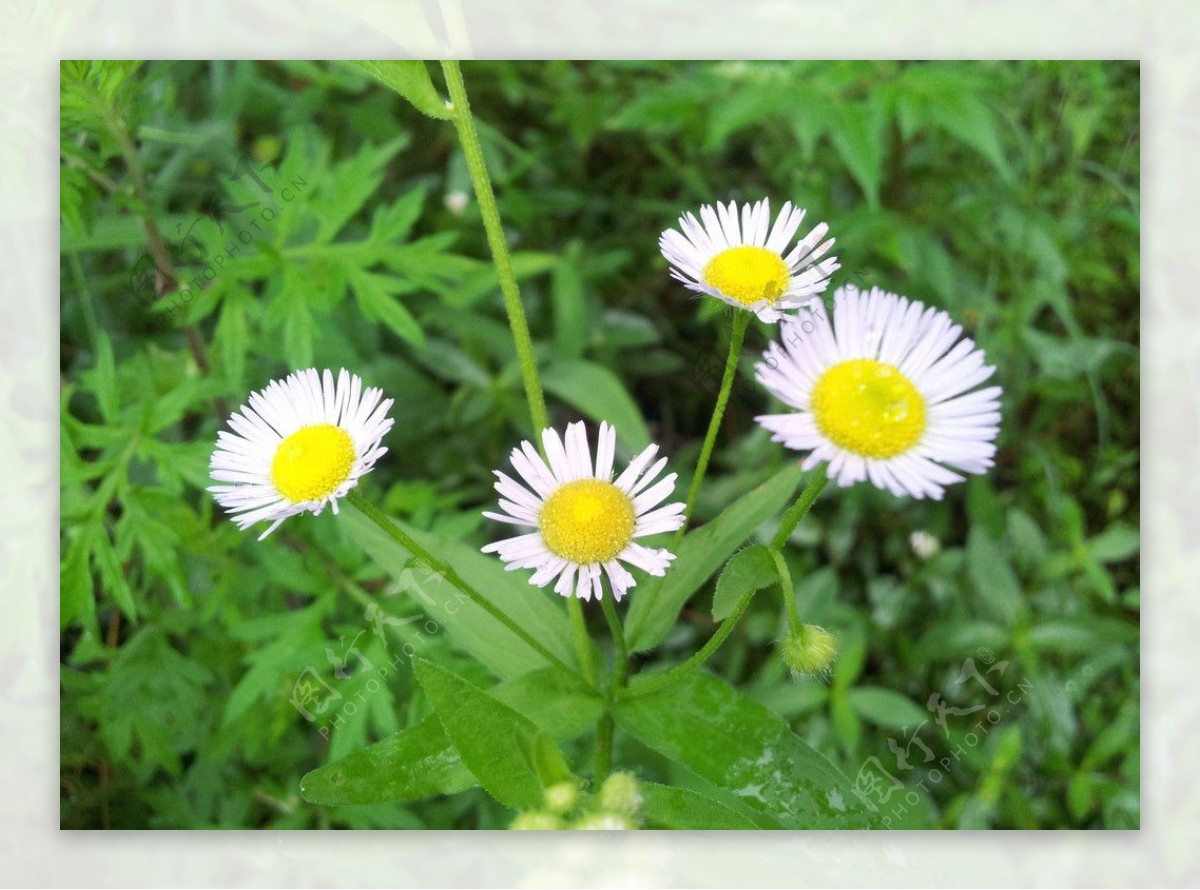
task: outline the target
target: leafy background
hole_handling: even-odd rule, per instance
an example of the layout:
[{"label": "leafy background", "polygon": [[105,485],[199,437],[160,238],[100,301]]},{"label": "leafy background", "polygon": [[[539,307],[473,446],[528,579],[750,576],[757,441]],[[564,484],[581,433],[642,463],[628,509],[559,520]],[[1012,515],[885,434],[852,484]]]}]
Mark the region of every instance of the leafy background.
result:
[{"label": "leafy background", "polygon": [[[916,823],[942,827],[1136,828],[1139,824],[1138,515],[1139,70],[1136,63],[472,63],[464,66],[556,421],[603,416],[617,420],[625,450],[658,440],[688,481],[720,375],[729,320],[715,301],[695,301],[668,278],[655,241],[681,210],[718,199],[794,199],[831,225],[843,267],[834,284],[880,285],[948,309],[986,350],[1005,389],[998,467],[933,504],[898,500],[865,487],[826,492],[787,550],[803,616],[838,633],[844,650],[828,682],[789,678],[772,647],[784,628],[775,595],[763,595],[708,668],[768,708],[851,777],[877,757],[916,797]],[[252,390],[298,366],[348,366],[397,398],[388,457],[365,488],[389,513],[469,552],[494,534],[478,513],[512,442],[530,431],[498,288],[455,134],[349,66],[300,62],[62,63],[62,469],[61,826],[502,828],[513,815],[479,787],[428,800],[327,807],[301,798],[300,777],[427,717],[431,704],[408,664],[409,651],[486,686],[491,676],[384,564],[369,559],[353,512],[290,521],[261,545],[223,518],[203,489],[217,425]],[[789,463],[751,419],[769,405],[745,360],[697,514],[707,520]],[[655,711],[645,708],[618,732],[616,760],[648,780],[677,786],[692,781],[651,740]],[[709,583],[639,661],[643,667],[679,662],[712,632]],[[291,701],[295,680],[309,667],[357,708],[333,725],[306,721]],[[339,680],[330,661],[354,641],[373,665],[395,664],[386,684],[359,670]],[[158,300],[146,258],[167,256],[177,284]],[[547,697],[564,723],[593,717],[561,689]],[[950,766],[933,782],[914,736]],[[919,556],[909,537],[920,529],[941,543],[936,555]],[[377,637],[365,616],[374,604],[393,622]],[[746,355],[762,349],[772,331],[752,325]],[[997,695],[962,673],[967,657],[983,672]],[[908,749],[914,770],[901,771],[889,739]],[[927,705],[934,694],[948,710],[943,730]],[[687,693],[701,705],[717,694],[700,682]]]}]

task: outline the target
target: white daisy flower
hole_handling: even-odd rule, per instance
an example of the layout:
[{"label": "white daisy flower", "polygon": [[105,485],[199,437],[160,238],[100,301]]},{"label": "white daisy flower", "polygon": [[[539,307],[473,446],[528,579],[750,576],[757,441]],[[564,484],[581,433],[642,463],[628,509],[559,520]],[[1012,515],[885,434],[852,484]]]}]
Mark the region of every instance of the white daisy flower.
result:
[{"label": "white daisy flower", "polygon": [[394,422],[386,416],[393,400],[381,401],[382,391],[374,387],[363,390],[361,378],[341,369],[335,384],[331,370],[307,369],[270,383],[264,390],[251,394],[247,402],[227,422],[234,432],[219,431],[217,447],[210,460],[211,478],[224,484],[208,488],[242,530],[264,519],[273,522],[258,539],[266,538],[285,518],[306,511],[318,514],[329,504],[336,514],[339,501],[386,451],[379,443]]},{"label": "white daisy flower", "polygon": [[782,317],[781,310],[796,309],[827,289],[829,276],[841,266],[833,256],[817,262],[833,246],[834,238],[822,241],[829,229],[824,222],[815,227],[795,246],[787,250],[807,211],[786,202],[771,227],[769,203],[765,198],[754,205],[744,204],[739,211],[735,202],[700,207],[700,221],[690,211],[679,218],[679,230],[667,229],[660,237],[660,250],[671,266],[671,275],[694,291],[710,294],[737,308],[753,311],[763,322],[774,323]]},{"label": "white daisy flower", "polygon": [[676,530],[683,524],[683,502],[657,507],[673,492],[677,476],[673,472],[651,486],[666,465],[666,457],[652,463],[659,447],[651,445],[634,458],[617,478],[612,480],[616,435],[613,426],[601,422],[594,466],[583,422],[570,424],[562,440],[554,429],[543,429],[542,439],[549,465],[527,440],[511,452],[510,461],[525,483],[495,470],[502,513],[484,512],[487,518],[536,531],[488,544],[482,552],[498,554],[508,570],[535,569],[529,583],[540,588],[556,580],[554,590],[562,596],[574,595],[585,600],[602,597],[601,575],[606,574],[617,602],[637,582],[621,562],[629,563],[653,575],[662,576],[676,555],[665,549],[653,549],[634,542],[637,538]]},{"label": "white daisy flower", "polygon": [[944,486],[964,478],[947,467],[978,475],[992,466],[999,420],[1000,386],[972,389],[995,373],[971,339],[958,340],[962,330],[946,313],[874,287],[868,295],[849,285],[835,291],[833,321],[817,309],[782,324],[783,347],[773,342],[756,368],[756,378],[796,413],[759,416],[756,420],[788,448],[811,452],[802,464],[805,470],[829,460],[828,474],[842,486],[865,480],[896,495],[941,499]]}]

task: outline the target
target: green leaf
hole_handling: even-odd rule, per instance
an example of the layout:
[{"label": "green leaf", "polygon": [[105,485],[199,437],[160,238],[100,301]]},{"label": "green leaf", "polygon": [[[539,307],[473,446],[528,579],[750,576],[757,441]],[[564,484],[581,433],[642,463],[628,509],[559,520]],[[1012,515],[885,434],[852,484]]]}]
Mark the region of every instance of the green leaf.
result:
[{"label": "green leaf", "polygon": [[424,62],[420,60],[356,60],[348,62],[398,93],[423,114],[438,119],[449,119],[451,114],[446,101],[435,90]]},{"label": "green leaf", "polygon": [[579,360],[557,362],[546,368],[543,375],[545,389],[578,409],[594,421],[607,421],[615,427],[619,441],[634,451],[641,451],[650,444],[650,435],[636,403],[629,395],[620,378],[608,368],[588,361]]},{"label": "green leaf", "polygon": [[882,687],[863,686],[851,689],[848,693],[848,699],[851,707],[862,717],[880,726],[902,730],[912,726],[918,726],[929,717],[927,712],[904,695]]},{"label": "green leaf", "polygon": [[368,272],[357,267],[348,267],[347,270],[359,305],[365,316],[372,320],[381,321],[399,337],[418,347],[424,347],[426,342],[424,333],[418,322],[403,304],[395,299],[394,295],[411,291],[412,285],[396,277]]},{"label": "green leaf", "polygon": [[541,804],[543,786],[533,763],[531,744],[538,731],[531,722],[467,681],[423,659],[414,658],[415,674],[432,705],[437,716],[464,762],[482,786],[501,803],[513,809],[531,809]]},{"label": "green leaf", "polygon": [[111,424],[116,421],[119,409],[119,398],[113,349],[108,335],[103,331],[97,331],[97,349],[95,369],[90,376],[90,381],[96,395],[104,420]]},{"label": "green leaf", "polygon": [[553,273],[551,294],[554,312],[554,352],[556,359],[561,361],[578,360],[583,354],[587,339],[584,290],[580,264],[581,244],[577,241],[571,244],[566,254],[556,265]]},{"label": "green leaf", "polygon": [[1140,535],[1137,529],[1119,523],[1111,526],[1099,535],[1089,540],[1087,545],[1093,559],[1100,563],[1112,563],[1124,561],[1138,553],[1140,549]]},{"label": "green leaf", "polygon": [[1138,637],[1137,626],[1118,619],[1089,616],[1048,620],[1030,629],[1028,635],[1029,644],[1037,650],[1093,654],[1105,646],[1135,643]]},{"label": "green leaf", "polygon": [[642,814],[647,822],[653,827],[682,830],[754,830],[759,828],[751,819],[716,801],[690,790],[647,782],[640,782],[639,787],[643,797]]},{"label": "green leaf", "polygon": [[831,137],[835,148],[851,174],[861,187],[871,207],[879,207],[879,193],[883,175],[883,119],[874,103],[851,103],[843,102],[839,106]]},{"label": "green leaf", "polygon": [[437,717],[430,716],[416,725],[305,775],[300,781],[300,794],[310,803],[332,806],[377,803],[402,800],[413,800],[440,794],[457,793],[475,785],[476,781],[451,743]]},{"label": "green leaf", "polygon": [[1001,649],[1008,643],[1009,635],[1005,628],[993,622],[971,619],[949,619],[932,626],[922,635],[915,648],[915,655],[922,660],[941,659],[972,655],[980,648]]},{"label": "green leaf", "polygon": [[[445,628],[457,645],[502,677],[515,677],[547,666],[545,659],[496,619],[453,588],[445,578],[422,564],[410,560],[410,555],[357,510],[347,510],[338,519],[338,528],[343,528],[399,583],[400,591],[420,603],[428,615]],[[502,563],[462,544],[443,540],[393,519],[404,531],[454,569],[463,580],[485,596],[547,648],[568,664],[575,664],[569,624],[564,609],[544,592],[530,587],[526,578],[504,571]]]},{"label": "green leaf", "polygon": [[578,678],[553,667],[533,671],[500,684],[490,690],[492,695],[559,739],[575,738],[592,729],[603,711],[603,703],[597,691],[587,686]]},{"label": "green leaf", "polygon": [[996,618],[1012,626],[1027,609],[1019,581],[999,543],[990,538],[986,531],[976,526],[969,532],[966,556],[968,573],[978,596],[986,609]]},{"label": "green leaf", "polygon": [[131,621],[136,621],[138,613],[132,590],[126,577],[125,571],[118,558],[107,535],[102,532],[94,538],[93,552],[105,590],[120,609]]},{"label": "green leaf", "polygon": [[686,535],[680,546],[677,557],[663,579],[654,579],[635,590],[626,623],[627,640],[631,651],[644,651],[656,645],[668,634],[685,603],[751,534],[765,520],[779,511],[791,498],[802,475],[797,463],[792,463],[726,508],[716,519]]},{"label": "green leaf", "polygon": [[746,594],[771,586],[780,579],[770,549],[764,545],[753,545],[734,555],[726,565],[718,579],[714,595],[712,614],[715,620],[720,621],[728,617]]},{"label": "green leaf", "polygon": [[868,828],[874,820],[854,792],[853,783],[823,756],[795,735],[783,720],[713,676],[695,674],[669,688],[651,695],[621,701],[614,712],[619,725],[642,743],[681,764],[706,781],[729,792],[741,804],[789,829]]}]

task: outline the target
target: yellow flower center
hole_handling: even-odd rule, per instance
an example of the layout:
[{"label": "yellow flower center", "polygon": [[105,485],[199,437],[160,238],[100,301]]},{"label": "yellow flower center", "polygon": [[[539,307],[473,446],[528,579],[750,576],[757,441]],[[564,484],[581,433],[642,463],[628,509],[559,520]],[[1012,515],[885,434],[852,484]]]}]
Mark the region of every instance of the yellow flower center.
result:
[{"label": "yellow flower center", "polygon": [[763,300],[773,304],[784,291],[789,281],[789,270],[782,258],[774,252],[758,246],[739,246],[724,250],[707,263],[703,271],[704,282],[744,306],[749,306]]},{"label": "yellow flower center", "polygon": [[331,494],[349,477],[355,458],[353,442],[345,430],[331,424],[320,424],[302,428],[289,436],[278,446],[272,462],[271,476],[277,490],[294,503],[316,500]]},{"label": "yellow flower center", "polygon": [[548,496],[539,513],[539,527],[546,545],[551,552],[574,563],[587,564],[606,561],[618,555],[632,539],[636,521],[632,499],[613,484],[595,479],[584,479],[564,484]]},{"label": "yellow flower center", "polygon": [[906,452],[918,443],[926,426],[925,400],[910,380],[894,366],[871,359],[853,359],[844,361],[828,369],[817,382],[812,392],[811,405],[816,424],[821,433],[841,448],[864,457],[886,459]]}]

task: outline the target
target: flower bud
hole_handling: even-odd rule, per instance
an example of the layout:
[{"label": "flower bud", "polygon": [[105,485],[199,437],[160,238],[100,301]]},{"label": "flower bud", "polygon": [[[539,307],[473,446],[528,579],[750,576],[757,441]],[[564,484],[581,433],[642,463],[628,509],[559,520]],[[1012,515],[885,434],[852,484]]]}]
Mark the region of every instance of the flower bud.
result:
[{"label": "flower bud", "polygon": [[575,830],[637,830],[637,824],[630,818],[621,814],[605,812],[601,812],[583,816],[570,827]]},{"label": "flower bud", "polygon": [[815,676],[823,675],[828,673],[837,655],[838,645],[836,637],[821,627],[805,624],[798,634],[789,634],[782,644],[781,655],[786,664],[795,672]]},{"label": "flower bud", "polygon": [[631,772],[619,771],[610,775],[602,784],[598,794],[599,805],[603,810],[632,817],[637,813],[642,802],[642,797],[636,777]]},{"label": "flower bud", "polygon": [[509,826],[509,830],[558,830],[564,827],[561,820],[554,814],[543,811],[530,811],[518,815]]},{"label": "flower bud", "polygon": [[562,814],[567,813],[575,808],[579,802],[580,794],[578,786],[573,781],[562,781],[545,788],[543,794],[546,807],[552,812]]}]

